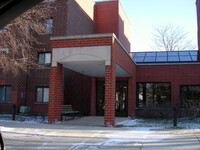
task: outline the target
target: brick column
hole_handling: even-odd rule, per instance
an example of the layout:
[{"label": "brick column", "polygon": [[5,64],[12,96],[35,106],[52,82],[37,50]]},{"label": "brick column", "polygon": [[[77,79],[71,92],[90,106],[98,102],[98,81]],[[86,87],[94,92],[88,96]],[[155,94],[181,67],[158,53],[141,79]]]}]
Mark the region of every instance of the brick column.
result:
[{"label": "brick column", "polygon": [[116,75],[115,76],[116,72],[116,66],[115,64],[111,66],[106,66],[105,69],[105,101],[104,118],[104,126],[108,127],[115,126],[115,97]]},{"label": "brick column", "polygon": [[58,64],[57,67],[51,67],[50,72],[50,77],[49,92],[49,96],[48,113],[48,119],[49,123],[55,123],[57,121],[61,121],[61,104],[63,100],[63,92],[62,88],[63,82],[63,66],[60,64]]},{"label": "brick column", "polygon": [[91,96],[90,111],[90,115],[92,116],[96,116],[96,78],[91,78]]},{"label": "brick column", "polygon": [[129,117],[133,117],[135,116],[136,102],[136,80],[135,82],[134,77],[130,77],[128,80],[128,115]]}]

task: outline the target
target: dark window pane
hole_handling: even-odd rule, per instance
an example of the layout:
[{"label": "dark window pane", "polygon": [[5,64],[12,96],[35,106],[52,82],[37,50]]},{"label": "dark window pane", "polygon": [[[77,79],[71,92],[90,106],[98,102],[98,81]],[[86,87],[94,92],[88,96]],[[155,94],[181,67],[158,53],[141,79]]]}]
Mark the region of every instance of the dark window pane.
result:
[{"label": "dark window pane", "polygon": [[41,88],[37,88],[37,97],[36,101],[38,102],[42,102],[43,93],[43,89]]},{"label": "dark window pane", "polygon": [[43,53],[41,54],[39,54],[39,64],[45,64],[45,54]]},{"label": "dark window pane", "polygon": [[7,86],[6,89],[5,101],[10,101],[11,99],[11,86]]},{"label": "dark window pane", "polygon": [[172,57],[168,57],[168,61],[173,62],[178,62],[179,61],[179,57],[177,56],[172,56],[174,57],[170,56]]},{"label": "dark window pane", "polygon": [[146,52],[146,56],[156,56],[156,52]]},{"label": "dark window pane", "polygon": [[2,86],[0,86],[0,101],[4,101],[4,87]]},{"label": "dark window pane", "polygon": [[156,62],[167,62],[167,57],[156,57]]},{"label": "dark window pane", "polygon": [[134,57],[134,61],[137,62],[143,62],[144,61],[144,57]]},{"label": "dark window pane", "polygon": [[180,61],[192,61],[190,55],[186,56],[180,56]]},{"label": "dark window pane", "polygon": [[144,62],[155,62],[155,57],[145,57]]},{"label": "dark window pane", "polygon": [[182,107],[186,107],[184,108],[195,110],[196,108],[199,109],[200,103],[200,86],[183,86],[181,89],[181,93]]},{"label": "dark window pane", "polygon": [[167,52],[157,52],[157,56],[163,56],[161,57],[167,56]]},{"label": "dark window pane", "polygon": [[168,83],[155,83],[154,86],[154,106],[157,107],[166,107],[168,106],[169,108],[170,104],[170,84]]},{"label": "dark window pane", "polygon": [[182,56],[189,56],[189,54],[190,56],[189,51],[179,51],[179,55]]},{"label": "dark window pane", "polygon": [[146,83],[146,107],[153,107],[153,83]]},{"label": "dark window pane", "polygon": [[139,52],[135,54],[135,57],[144,57],[145,55],[145,53],[143,52]]},{"label": "dark window pane", "polygon": [[178,52],[172,51],[168,51],[168,56],[178,56]]}]

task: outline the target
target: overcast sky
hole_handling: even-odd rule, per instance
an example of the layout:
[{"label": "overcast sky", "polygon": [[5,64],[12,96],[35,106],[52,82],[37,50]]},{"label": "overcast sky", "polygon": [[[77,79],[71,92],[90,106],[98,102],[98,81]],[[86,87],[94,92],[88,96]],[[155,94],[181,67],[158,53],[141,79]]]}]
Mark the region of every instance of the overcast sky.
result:
[{"label": "overcast sky", "polygon": [[[152,45],[152,40],[154,28],[155,27],[160,25],[171,24],[174,26],[181,26],[187,33],[188,31],[190,37],[197,46],[197,26],[196,7],[196,3],[195,5],[196,0],[120,0],[121,3],[128,17],[131,24],[131,51],[153,51],[151,48],[153,44]],[[96,1],[103,1],[101,0],[93,0]]]}]

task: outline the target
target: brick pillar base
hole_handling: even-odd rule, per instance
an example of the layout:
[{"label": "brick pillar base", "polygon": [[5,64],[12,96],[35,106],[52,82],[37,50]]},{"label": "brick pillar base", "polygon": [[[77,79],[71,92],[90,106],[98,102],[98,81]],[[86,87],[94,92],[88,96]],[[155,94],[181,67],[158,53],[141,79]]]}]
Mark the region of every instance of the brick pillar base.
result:
[{"label": "brick pillar base", "polygon": [[63,66],[60,64],[59,63],[57,67],[51,67],[50,72],[50,77],[49,92],[49,96],[48,113],[48,122],[51,123],[55,123],[57,121],[61,121],[61,104],[63,101],[62,82],[63,84]]},{"label": "brick pillar base", "polygon": [[116,70],[116,65],[112,65],[114,66],[106,66],[105,71],[105,104],[104,121],[104,126],[108,127],[115,126],[115,94],[116,78],[116,74],[115,76]]},{"label": "brick pillar base", "polygon": [[91,80],[91,97],[90,112],[91,117],[92,116],[96,116],[96,80],[97,79],[93,78]]}]

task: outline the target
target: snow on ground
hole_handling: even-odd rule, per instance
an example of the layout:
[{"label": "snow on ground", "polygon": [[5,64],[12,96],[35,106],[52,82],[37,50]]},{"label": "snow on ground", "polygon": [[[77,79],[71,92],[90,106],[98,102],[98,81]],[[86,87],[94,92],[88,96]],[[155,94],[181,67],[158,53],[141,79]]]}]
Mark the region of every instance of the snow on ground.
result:
[{"label": "snow on ground", "polygon": [[[4,133],[6,138],[13,142],[12,138],[13,139],[21,139],[21,141],[25,141],[24,144],[33,143],[33,145],[37,145],[37,149],[44,149],[50,145],[54,142],[56,143],[54,140],[58,139],[57,144],[60,140],[60,136],[61,138],[65,142],[76,138],[76,140],[70,143],[68,141],[68,150],[91,149],[105,149],[111,147],[116,147],[120,146],[125,147],[129,146],[136,147],[142,147],[146,143],[153,143],[158,142],[165,139],[175,139],[176,137],[180,137],[187,133],[188,136],[188,131],[192,133],[194,131],[188,130],[183,132],[181,131],[170,132],[164,129],[170,129],[173,125],[171,120],[153,119],[138,119],[128,120],[121,122],[117,124],[121,128],[110,128],[113,130],[108,130],[108,128],[99,127],[89,126],[76,127],[72,126],[51,125],[47,124],[47,116],[43,122],[43,117],[40,117],[16,116],[16,121],[11,121],[12,115],[0,115],[0,130]],[[178,127],[182,129],[200,129],[200,119],[191,120],[188,118],[178,119]],[[73,130],[69,134],[70,128],[73,128]],[[68,117],[64,119],[69,119]],[[74,132],[77,132],[76,135]]]},{"label": "snow on ground", "polygon": [[[153,127],[165,129],[163,128],[169,128],[173,127],[173,123],[172,120],[160,119],[134,119],[132,120],[126,120],[122,122],[118,123],[117,122],[117,126],[128,127],[151,127],[149,128]],[[181,118],[180,119],[179,118],[177,122],[177,126],[178,128],[191,129],[200,129],[200,119],[198,118],[194,119],[188,118]]]}]

